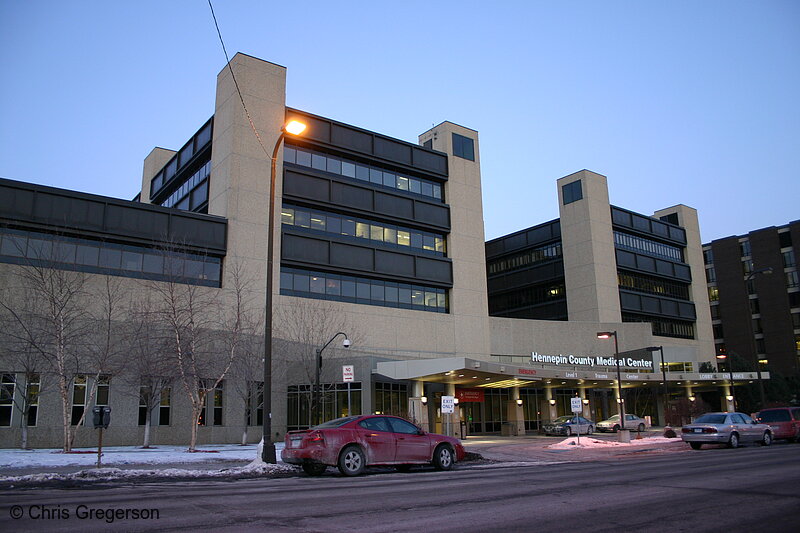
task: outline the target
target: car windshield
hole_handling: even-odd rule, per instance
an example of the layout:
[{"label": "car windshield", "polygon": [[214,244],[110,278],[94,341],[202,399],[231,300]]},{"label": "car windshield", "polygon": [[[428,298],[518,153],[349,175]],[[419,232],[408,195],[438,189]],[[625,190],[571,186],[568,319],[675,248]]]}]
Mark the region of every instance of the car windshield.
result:
[{"label": "car windshield", "polygon": [[706,414],[699,417],[695,420],[695,423],[722,424],[724,424],[726,416],[725,414]]},{"label": "car windshield", "polygon": [[556,423],[563,423],[571,421],[575,418],[571,416],[562,416],[557,418],[553,421]]},{"label": "car windshield", "polygon": [[790,421],[791,419],[790,415],[788,410],[777,410],[773,411],[763,411],[758,414],[757,417],[761,422],[779,422]]},{"label": "car windshield", "polygon": [[336,428],[348,423],[360,417],[356,416],[349,416],[351,417],[346,417],[330,420],[318,425],[312,427],[311,429],[317,429]]},{"label": "car windshield", "polygon": [[613,421],[619,420],[619,415],[617,414],[618,415],[613,415],[606,420]]}]

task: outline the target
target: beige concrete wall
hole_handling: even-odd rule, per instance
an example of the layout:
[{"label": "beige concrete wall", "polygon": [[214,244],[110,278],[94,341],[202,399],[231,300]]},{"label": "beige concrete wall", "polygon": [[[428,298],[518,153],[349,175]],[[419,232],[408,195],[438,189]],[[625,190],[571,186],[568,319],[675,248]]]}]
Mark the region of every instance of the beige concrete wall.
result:
[{"label": "beige concrete wall", "polygon": [[141,192],[141,197],[140,201],[144,203],[152,203],[150,199],[150,186],[152,178],[159,172],[174,155],[177,151],[155,147],[145,159],[143,165]]},{"label": "beige concrete wall", "polygon": [[[619,322],[621,317],[614,243],[606,177],[587,170],[583,170],[564,177],[557,181],[562,239],[562,247],[566,286],[569,321]],[[583,199],[564,205],[562,186],[580,179]]]},{"label": "beige concrete wall", "polygon": [[[477,132],[450,122],[444,122],[418,136],[420,144],[432,139],[432,148],[448,154],[449,179],[444,188],[445,200],[450,206],[451,232],[447,239],[447,254],[453,261],[453,287],[450,293],[450,316],[453,322],[451,330],[446,333],[454,342],[454,352],[461,355],[485,356],[489,351],[488,302],[486,279],[485,239],[482,204],[479,137]],[[452,137],[454,133],[474,140],[475,160],[471,161],[453,155]]]},{"label": "beige concrete wall", "polygon": [[[693,208],[681,204],[656,211],[653,216],[657,218],[671,214],[677,214],[679,223],[686,231],[687,244],[684,253],[684,262],[688,264],[691,270],[692,282],[690,286],[690,296],[695,305],[696,314],[695,331],[695,339],[685,340],[682,344],[679,339],[675,339],[675,344],[693,347],[696,351],[697,362],[708,361],[715,363],[715,354],[712,323],[706,280],[701,238],[697,211]],[[694,368],[696,373],[699,368]]]}]

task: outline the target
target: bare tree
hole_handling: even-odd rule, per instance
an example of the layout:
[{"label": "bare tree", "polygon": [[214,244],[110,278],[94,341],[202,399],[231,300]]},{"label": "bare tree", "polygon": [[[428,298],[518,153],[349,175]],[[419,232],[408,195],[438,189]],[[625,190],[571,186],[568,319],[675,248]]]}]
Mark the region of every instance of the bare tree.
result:
[{"label": "bare tree", "polygon": [[[45,260],[52,252],[52,243],[43,245],[41,240],[36,246],[41,247],[34,254],[37,258],[14,268],[10,275],[11,280],[0,298],[0,307],[14,325],[7,332],[13,341],[41,360],[48,372],[54,376],[61,401],[63,432],[63,451],[70,452],[75,428],[71,426],[70,389],[73,377],[79,366],[78,355],[84,347],[89,324],[87,313],[86,277],[84,273],[51,268]],[[31,242],[29,248],[35,245]]]},{"label": "bare tree", "polygon": [[[264,422],[257,419],[256,413],[260,410],[263,418],[263,371],[264,367],[263,350],[263,336],[248,335],[242,344],[240,357],[235,360],[230,372],[232,389],[241,403],[245,406],[241,420],[242,424],[242,445],[247,445],[248,427],[252,425],[260,425]],[[257,331],[258,327],[253,330]]]},{"label": "bare tree", "polygon": [[[247,322],[245,315],[250,312],[249,307],[251,296],[248,280],[243,279],[237,265],[233,264],[228,267],[231,286],[227,292],[216,291],[196,285],[184,283],[182,279],[175,277],[165,282],[154,282],[149,284],[157,300],[156,315],[165,326],[169,337],[168,347],[177,367],[178,379],[189,401],[192,411],[190,441],[188,451],[196,451],[198,428],[208,394],[216,389],[225,378],[236,358],[240,355],[242,340],[246,332]],[[166,253],[165,260],[170,260],[170,255]]]},{"label": "bare tree", "polygon": [[[2,388],[3,399],[9,401],[15,410],[22,414],[19,418],[21,432],[20,445],[21,449],[28,449],[28,429],[31,410],[34,406],[38,406],[38,399],[52,381],[48,373],[46,364],[29,342],[22,338],[15,337],[10,333],[15,326],[9,313],[1,313],[0,318],[0,368],[6,369],[12,372],[14,377],[15,392]],[[22,375],[23,382],[17,381],[17,375]],[[10,398],[5,398],[6,393]]]},{"label": "bare tree", "polygon": [[129,320],[125,332],[123,344],[128,352],[128,360],[123,379],[128,386],[125,390],[139,400],[139,405],[145,408],[144,434],[142,448],[150,448],[152,419],[153,412],[161,403],[163,394],[170,392],[176,377],[176,367],[165,344],[165,328],[157,320],[157,314],[154,309],[152,300],[146,295],[134,302],[128,313]]},{"label": "bare tree", "polygon": [[[345,314],[338,312],[330,302],[297,298],[291,300],[277,310],[276,317],[276,335],[274,353],[279,353],[285,365],[280,371],[294,379],[303,380],[307,383],[314,383],[316,378],[317,350],[330,340],[332,336],[339,332],[344,332],[355,346],[359,345],[361,337],[358,328],[347,320]],[[321,375],[341,351],[332,344],[325,352],[326,357],[322,358]],[[323,405],[329,405],[333,402],[330,394],[320,391],[319,400]],[[315,405],[316,398],[313,392],[309,400],[309,413],[317,411],[319,406]]]}]

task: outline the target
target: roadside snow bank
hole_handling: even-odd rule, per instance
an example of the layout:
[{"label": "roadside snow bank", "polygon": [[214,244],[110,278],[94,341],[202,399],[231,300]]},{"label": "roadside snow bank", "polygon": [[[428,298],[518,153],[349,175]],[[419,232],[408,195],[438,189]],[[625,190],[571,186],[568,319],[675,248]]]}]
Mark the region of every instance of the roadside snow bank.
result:
[{"label": "roadside snow bank", "polygon": [[570,437],[558,443],[547,446],[547,448],[556,449],[593,448],[630,447],[681,442],[680,439],[660,437],[648,437],[640,439],[631,438],[630,443],[625,443],[616,441],[595,439],[590,437],[581,437],[579,446],[577,437]]}]

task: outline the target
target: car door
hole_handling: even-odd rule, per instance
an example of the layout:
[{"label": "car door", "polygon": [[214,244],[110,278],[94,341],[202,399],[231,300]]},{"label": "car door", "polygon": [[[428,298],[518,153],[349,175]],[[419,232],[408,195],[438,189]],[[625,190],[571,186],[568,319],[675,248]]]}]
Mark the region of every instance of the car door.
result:
[{"label": "car door", "polygon": [[740,414],[743,421],[743,424],[746,429],[747,435],[747,441],[753,442],[761,440],[763,433],[763,429],[757,426],[754,420],[749,416],[745,414]]},{"label": "car door", "polygon": [[384,463],[394,461],[396,450],[396,442],[395,435],[392,430],[386,417],[370,417],[359,422],[359,426],[360,440],[364,447],[367,457],[367,464]]},{"label": "car door", "polygon": [[422,462],[429,461],[432,456],[430,437],[426,434],[420,434],[419,428],[413,424],[400,418],[387,417],[388,420],[394,432],[396,447],[395,461]]},{"label": "car door", "polygon": [[744,443],[752,440],[752,435],[749,428],[742,417],[742,415],[738,413],[733,413],[729,415],[729,416],[733,429],[738,433],[740,442]]}]

